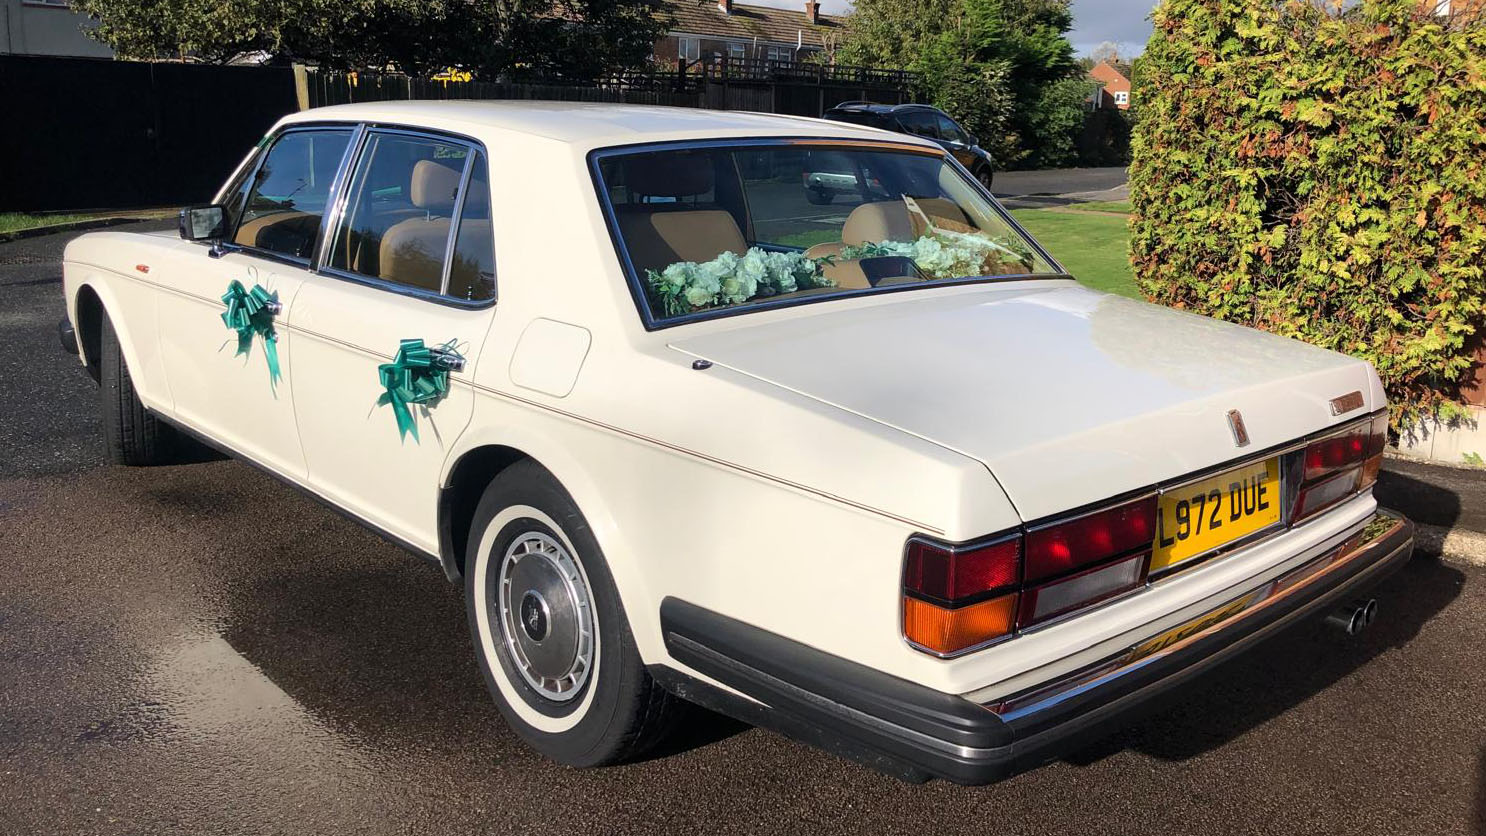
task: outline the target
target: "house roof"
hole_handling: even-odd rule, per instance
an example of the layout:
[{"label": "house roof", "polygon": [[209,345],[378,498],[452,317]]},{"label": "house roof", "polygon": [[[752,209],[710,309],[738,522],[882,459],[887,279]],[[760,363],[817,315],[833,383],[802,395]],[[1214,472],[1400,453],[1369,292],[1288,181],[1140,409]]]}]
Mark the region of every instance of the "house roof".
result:
[{"label": "house roof", "polygon": [[661,0],[659,14],[671,17],[670,31],[680,33],[735,40],[751,41],[755,39],[779,43],[795,44],[798,38],[806,45],[824,48],[828,39],[836,42],[844,32],[843,18],[820,14],[818,24],[811,24],[803,8],[805,0],[800,0],[801,9],[796,10],[732,3],[732,14],[725,14],[713,0]]},{"label": "house roof", "polygon": [[1099,61],[1089,72],[1090,76],[1106,85],[1118,82],[1128,86],[1130,82],[1129,78],[1117,68],[1107,61]]}]

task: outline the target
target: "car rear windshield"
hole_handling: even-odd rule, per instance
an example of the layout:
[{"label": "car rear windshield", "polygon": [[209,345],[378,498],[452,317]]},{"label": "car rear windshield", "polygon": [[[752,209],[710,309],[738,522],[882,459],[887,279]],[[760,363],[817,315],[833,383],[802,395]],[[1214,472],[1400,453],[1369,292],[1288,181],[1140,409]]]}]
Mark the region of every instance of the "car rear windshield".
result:
[{"label": "car rear windshield", "polygon": [[971,181],[943,155],[864,143],[842,145],[798,143],[602,152],[597,165],[601,188],[607,197],[620,249],[625,254],[644,312],[653,323],[778,304],[957,281],[1016,278],[1060,272]]}]

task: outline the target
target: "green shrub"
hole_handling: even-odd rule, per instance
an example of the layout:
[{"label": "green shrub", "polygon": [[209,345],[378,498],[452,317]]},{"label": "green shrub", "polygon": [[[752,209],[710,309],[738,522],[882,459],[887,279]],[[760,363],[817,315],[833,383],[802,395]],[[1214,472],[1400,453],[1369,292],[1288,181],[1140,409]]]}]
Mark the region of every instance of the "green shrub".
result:
[{"label": "green shrub", "polygon": [[1281,333],[1372,361],[1388,389],[1397,426],[1428,415],[1458,416],[1458,383],[1472,363],[1464,342],[1486,319],[1486,26],[1447,27],[1419,12],[1419,0],[1365,0],[1350,4],[1264,0],[1165,0],[1154,13],[1154,31],[1135,81],[1142,112],[1133,139],[1131,259],[1141,290],[1154,301]]}]

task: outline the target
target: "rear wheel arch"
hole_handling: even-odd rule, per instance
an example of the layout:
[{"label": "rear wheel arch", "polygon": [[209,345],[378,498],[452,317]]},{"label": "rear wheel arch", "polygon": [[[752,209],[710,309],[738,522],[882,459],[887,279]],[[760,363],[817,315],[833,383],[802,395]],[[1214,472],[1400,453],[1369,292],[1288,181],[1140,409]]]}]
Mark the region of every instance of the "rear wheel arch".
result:
[{"label": "rear wheel arch", "polygon": [[487,486],[502,472],[517,462],[534,458],[521,450],[507,445],[487,444],[470,449],[461,454],[450,469],[440,488],[437,510],[440,563],[450,581],[457,581],[462,577],[471,525],[478,505]]}]

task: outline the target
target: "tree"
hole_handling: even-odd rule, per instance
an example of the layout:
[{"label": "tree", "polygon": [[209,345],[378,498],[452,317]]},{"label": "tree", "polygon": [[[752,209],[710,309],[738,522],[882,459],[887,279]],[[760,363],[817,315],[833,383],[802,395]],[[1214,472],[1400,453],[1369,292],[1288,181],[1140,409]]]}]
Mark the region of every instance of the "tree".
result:
[{"label": "tree", "polygon": [[[988,144],[1003,166],[1023,159],[1040,163],[1039,148],[1052,139],[1038,134],[1046,125],[1067,120],[1034,117],[1048,87],[1079,72],[1066,33],[1073,23],[1067,0],[857,0],[841,55],[846,62],[905,68],[925,74],[925,94],[933,103],[967,101],[978,89],[984,100],[974,116],[944,108],[965,121],[982,137],[994,137]],[[991,119],[987,106],[1009,107],[1002,119]]]},{"label": "tree", "polygon": [[246,54],[266,53],[273,62],[300,61],[338,69],[394,69],[417,74],[457,65],[487,77],[521,73],[590,78],[612,70],[642,65],[665,24],[657,17],[655,0],[329,0],[76,0],[73,8],[100,21],[90,34],[130,59],[188,58],[220,64]]},{"label": "tree", "polygon": [[1131,259],[1141,290],[1157,302],[1264,329],[1371,360],[1385,383],[1400,430],[1422,417],[1456,417],[1460,383],[1474,365],[1468,339],[1486,327],[1486,27],[1448,27],[1420,12],[1418,0],[1364,0],[1346,5],[1255,0],[1165,0],[1154,14],[1154,31],[1137,71],[1140,108],[1131,173]]}]

